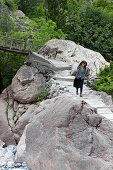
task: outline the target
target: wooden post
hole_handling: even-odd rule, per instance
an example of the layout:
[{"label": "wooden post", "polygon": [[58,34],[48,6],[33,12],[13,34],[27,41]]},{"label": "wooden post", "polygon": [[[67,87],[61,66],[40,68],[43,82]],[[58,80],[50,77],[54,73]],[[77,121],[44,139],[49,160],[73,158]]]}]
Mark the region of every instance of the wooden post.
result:
[{"label": "wooden post", "polygon": [[10,49],[12,49],[13,41],[11,38],[10,43]]},{"label": "wooden post", "polygon": [[3,36],[1,39],[1,46],[3,46]]},{"label": "wooden post", "polygon": [[26,49],[27,41],[25,41],[24,46],[24,52]]},{"label": "wooden post", "polygon": [[22,42],[20,42],[20,50],[22,50]]},{"label": "wooden post", "polygon": [[28,51],[30,52],[31,51],[29,39],[28,40]]},{"label": "wooden post", "polygon": [[15,38],[13,41],[13,47],[15,50]]}]

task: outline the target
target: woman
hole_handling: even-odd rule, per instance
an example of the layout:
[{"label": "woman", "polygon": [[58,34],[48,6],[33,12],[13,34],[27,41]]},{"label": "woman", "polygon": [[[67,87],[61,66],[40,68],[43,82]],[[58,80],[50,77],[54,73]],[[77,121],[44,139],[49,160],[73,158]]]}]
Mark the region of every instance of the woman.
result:
[{"label": "woman", "polygon": [[75,74],[74,85],[75,88],[76,86],[76,93],[78,96],[78,88],[80,88],[80,97],[82,97],[82,93],[84,80],[85,76],[88,76],[89,75],[89,71],[90,71],[88,67],[87,66],[87,62],[86,61],[82,61],[77,68],[77,70]]}]

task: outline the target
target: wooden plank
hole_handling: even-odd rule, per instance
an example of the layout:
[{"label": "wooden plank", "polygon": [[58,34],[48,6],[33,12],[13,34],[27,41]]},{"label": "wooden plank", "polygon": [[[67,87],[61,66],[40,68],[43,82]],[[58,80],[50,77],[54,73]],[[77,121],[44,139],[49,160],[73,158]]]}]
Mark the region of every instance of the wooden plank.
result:
[{"label": "wooden plank", "polygon": [[27,40],[29,39],[23,40],[18,39],[5,36],[1,35],[0,36],[0,40],[1,38],[0,45],[0,50],[2,50],[12,52],[24,54],[26,55],[30,53],[29,52],[31,51],[31,44],[30,44],[26,42],[30,40]]},{"label": "wooden plank", "polygon": [[30,53],[28,51],[20,50],[13,49],[2,47],[0,45],[0,50],[7,51],[7,52],[11,52],[21,54],[28,55]]}]

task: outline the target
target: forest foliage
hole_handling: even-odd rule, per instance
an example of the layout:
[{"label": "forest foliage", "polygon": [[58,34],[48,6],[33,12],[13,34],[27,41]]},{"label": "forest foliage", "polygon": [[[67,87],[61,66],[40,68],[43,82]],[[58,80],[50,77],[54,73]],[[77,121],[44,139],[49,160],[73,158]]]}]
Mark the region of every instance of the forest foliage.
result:
[{"label": "forest foliage", "polygon": [[[15,38],[22,39],[26,39],[29,35],[33,35],[31,41],[33,44],[32,50],[37,50],[42,46],[49,40],[54,38],[67,39],[74,41],[77,44],[79,44],[85,47],[101,53],[107,61],[113,60],[113,2],[109,0],[95,0],[88,4],[86,0],[37,0],[0,0],[0,7],[5,5],[9,8],[1,8],[0,13],[0,34],[7,35]],[[0,70],[1,70],[0,74],[3,80],[3,86],[5,87],[11,83],[12,78],[20,66],[24,63],[25,56],[17,55],[8,53],[0,52]],[[22,19],[17,18],[15,11],[16,9],[22,10],[25,14],[27,16]],[[10,16],[10,11],[13,11],[13,17]],[[19,24],[17,25],[14,20],[17,20]],[[8,66],[5,71],[4,66]],[[108,88],[107,92],[109,93],[110,91]],[[99,90],[106,90],[101,88]],[[10,69],[10,74],[8,73]],[[109,80],[112,81],[112,78]],[[95,88],[98,89],[98,87]]]}]

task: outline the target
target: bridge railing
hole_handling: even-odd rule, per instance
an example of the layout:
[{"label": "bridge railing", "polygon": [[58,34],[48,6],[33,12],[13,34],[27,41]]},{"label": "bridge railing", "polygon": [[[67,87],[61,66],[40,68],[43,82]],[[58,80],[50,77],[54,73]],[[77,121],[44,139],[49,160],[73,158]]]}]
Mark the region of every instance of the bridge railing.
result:
[{"label": "bridge railing", "polygon": [[27,52],[31,51],[31,45],[29,41],[29,39],[23,40],[18,39],[5,36],[1,35],[0,36],[0,45],[1,47],[6,48],[10,50],[14,50],[25,51],[29,51]]}]

